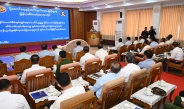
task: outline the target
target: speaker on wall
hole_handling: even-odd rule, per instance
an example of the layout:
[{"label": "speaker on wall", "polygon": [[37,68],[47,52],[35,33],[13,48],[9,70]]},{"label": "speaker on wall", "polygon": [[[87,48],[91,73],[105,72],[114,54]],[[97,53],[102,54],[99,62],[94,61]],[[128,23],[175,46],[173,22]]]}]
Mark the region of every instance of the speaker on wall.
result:
[{"label": "speaker on wall", "polygon": [[120,18],[122,18],[122,12],[120,12]]}]

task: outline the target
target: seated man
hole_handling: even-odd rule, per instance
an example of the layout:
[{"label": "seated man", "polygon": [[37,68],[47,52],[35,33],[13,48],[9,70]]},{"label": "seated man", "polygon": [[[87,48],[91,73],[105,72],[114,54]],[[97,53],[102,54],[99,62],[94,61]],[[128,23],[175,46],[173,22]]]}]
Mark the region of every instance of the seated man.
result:
[{"label": "seated man", "polygon": [[127,41],[125,42],[125,46],[128,46],[132,44],[131,39],[130,37],[127,37]]},{"label": "seated man", "polygon": [[56,73],[56,77],[60,72],[60,66],[65,65],[63,64],[68,64],[74,62],[72,60],[68,60],[66,57],[66,51],[60,51],[59,53],[60,57],[59,61],[60,59],[60,61],[58,65],[57,66]]},{"label": "seated man", "polygon": [[73,58],[77,57],[76,56],[76,53],[82,51],[83,49],[82,45],[81,47],[81,42],[79,41],[76,42],[77,47],[73,49]]},{"label": "seated man", "polygon": [[107,51],[103,49],[103,45],[101,43],[100,45],[99,43],[98,48],[100,50],[96,51],[95,56],[96,57],[100,58],[101,62],[102,60],[102,66],[104,64],[104,60],[106,55],[107,57],[108,53]]},{"label": "seated man", "polygon": [[166,42],[165,43],[169,45],[173,43],[170,42],[170,37],[168,35],[166,38]]},{"label": "seated man", "polygon": [[2,59],[1,61],[0,59],[0,63],[3,63]]},{"label": "seated man", "polygon": [[[171,56],[167,56],[167,59],[164,60],[163,66],[163,70],[166,71],[166,68],[167,64],[166,64],[169,58],[170,59],[174,59],[180,61],[184,60],[183,59],[183,54],[184,54],[182,49],[178,47],[178,43],[177,42],[173,42],[172,45],[173,51],[172,49]],[[173,62],[174,62],[174,61],[173,60]],[[177,63],[176,62],[176,64],[177,64]]]},{"label": "seated man", "polygon": [[160,45],[164,45],[166,40],[165,38],[162,38],[160,43],[158,44]]},{"label": "seated man", "polygon": [[147,45],[145,46],[144,47],[140,53],[138,54],[142,54],[147,50],[151,49],[151,45],[150,47],[148,40],[146,40],[143,42]]},{"label": "seated man", "polygon": [[138,63],[138,65],[141,69],[146,68],[148,72],[148,68],[152,65],[155,64],[154,60],[152,60],[153,52],[150,50],[146,50],[144,53],[144,58],[143,56],[144,60],[144,61]]},{"label": "seated man", "polygon": [[143,36],[140,36],[139,38],[140,42],[139,40],[140,43],[144,43],[145,40],[144,40]]},{"label": "seated man", "polygon": [[171,39],[169,40],[171,44],[174,42],[173,37],[172,39],[173,35],[171,34],[170,34],[167,36]]},{"label": "seated man", "polygon": [[80,63],[79,63],[82,68],[83,71],[85,68],[85,61],[89,59],[95,58],[95,56],[89,53],[89,47],[87,46],[86,45],[83,49],[84,53],[86,54],[80,58]]},{"label": "seated man", "polygon": [[96,80],[96,84],[95,82],[94,86],[89,86],[89,89],[95,91],[93,92],[97,92],[96,93],[97,98],[100,98],[101,93],[103,84],[105,84],[105,83],[113,80],[117,78],[118,78],[118,74],[116,74],[120,71],[121,67],[122,66],[118,63],[120,62],[113,62],[110,67],[110,69],[109,73],[108,73],[105,75]]},{"label": "seated man", "polygon": [[25,46],[21,46],[20,49],[20,51],[21,53],[15,56],[15,61],[19,61],[23,59],[30,59],[31,56],[30,55],[26,53],[26,47]]},{"label": "seated man", "polygon": [[55,60],[57,63],[59,56],[59,52],[62,50],[60,49],[55,45],[52,46],[54,57],[55,55]]},{"label": "seated man", "polygon": [[128,52],[125,57],[125,62],[127,65],[121,69],[119,73],[119,77],[123,77],[121,76],[125,77],[125,82],[128,82],[130,74],[134,73],[135,71],[139,71],[140,69],[140,67],[138,65],[134,64],[135,59],[135,55],[132,53]]},{"label": "seated man", "polygon": [[30,109],[30,107],[27,101],[23,95],[19,94],[11,94],[12,86],[9,80],[5,79],[0,79],[0,108],[3,109]]},{"label": "seated man", "polygon": [[158,44],[156,41],[156,39],[152,37],[151,40],[150,46],[153,48],[155,48]]},{"label": "seated man", "polygon": [[68,73],[64,72],[60,73],[59,73],[56,79],[57,79],[58,84],[57,85],[62,89],[62,93],[55,101],[51,106],[50,109],[60,109],[60,102],[61,102],[68,99],[83,93],[85,93],[85,90],[83,86],[79,86],[73,87],[71,82],[71,78],[69,77]]},{"label": "seated man", "polygon": [[123,47],[124,45],[123,41],[122,43],[122,38],[119,38],[118,42],[120,43],[116,44],[116,46],[111,48],[107,48],[110,49],[110,52],[118,53],[118,51],[122,45]]},{"label": "seated man", "polygon": [[39,63],[39,56],[35,54],[36,55],[32,55],[31,58],[31,60],[32,66],[29,68],[25,70],[24,71],[21,78],[21,83],[24,84],[26,83],[26,76],[28,72],[38,70],[44,69],[47,68],[43,66],[39,66],[38,61]]},{"label": "seated man", "polygon": [[132,43],[135,45],[139,43],[138,41],[138,37],[135,37],[135,41]]},{"label": "seated man", "polygon": [[184,101],[182,101],[181,96],[176,96],[173,104],[174,105],[170,104],[166,104],[163,109],[183,109],[184,107]]},{"label": "seated man", "polygon": [[39,52],[38,55],[41,59],[42,58],[46,56],[54,56],[54,54],[50,51],[47,50],[47,44],[42,44],[41,47],[43,51]]}]

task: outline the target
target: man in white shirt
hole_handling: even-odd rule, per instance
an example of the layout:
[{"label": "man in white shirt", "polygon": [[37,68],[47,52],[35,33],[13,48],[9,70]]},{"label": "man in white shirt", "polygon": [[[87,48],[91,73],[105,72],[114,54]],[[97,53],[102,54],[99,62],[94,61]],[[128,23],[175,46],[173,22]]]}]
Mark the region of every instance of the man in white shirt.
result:
[{"label": "man in white shirt", "polygon": [[[167,59],[164,60],[163,66],[163,70],[166,71],[166,68],[168,59],[172,59],[176,60],[181,61],[183,60],[183,56],[184,54],[182,49],[178,47],[178,43],[177,42],[173,42],[172,45],[173,51],[172,49],[171,56],[167,56]],[[172,62],[175,63],[175,61]],[[176,62],[176,64],[177,64],[177,63]],[[179,63],[178,62],[178,64],[179,64]]]},{"label": "man in white shirt", "polygon": [[21,83],[24,84],[26,83],[26,76],[28,72],[38,70],[44,69],[47,67],[41,66],[38,65],[39,57],[39,56],[35,54],[36,55],[32,55],[31,58],[31,60],[32,66],[29,68],[25,70],[24,71],[21,78]]},{"label": "man in white shirt", "polygon": [[80,62],[79,63],[82,68],[83,71],[85,68],[85,61],[89,59],[95,58],[95,56],[89,53],[89,47],[88,46],[84,46],[83,50],[85,54],[85,55],[80,58]]},{"label": "man in white shirt", "polygon": [[53,52],[53,53],[55,56],[55,61],[58,61],[59,56],[59,52],[62,50],[60,49],[55,45],[52,46]]},{"label": "man in white shirt", "polygon": [[23,59],[28,59],[29,60],[31,56],[30,55],[26,53],[26,47],[25,46],[21,46],[20,49],[20,51],[21,53],[15,56],[15,61],[19,61]]},{"label": "man in white shirt", "polygon": [[175,41],[173,40],[172,36],[173,38],[172,34],[170,34],[167,36],[171,39],[169,40],[171,44]]},{"label": "man in white shirt", "polygon": [[170,41],[170,37],[168,36],[165,38],[167,39],[166,44],[168,44],[168,45],[172,44]]},{"label": "man in white shirt", "polygon": [[161,46],[165,45],[165,43],[166,39],[164,38],[162,38],[160,43],[159,44],[159,45],[163,45]]},{"label": "man in white shirt", "polygon": [[138,54],[144,54],[145,51],[151,49],[151,45],[150,47],[148,40],[146,40],[143,42],[147,45],[145,46],[144,47],[140,53]]},{"label": "man in white shirt", "polygon": [[39,52],[38,55],[41,59],[42,58],[46,56],[54,56],[54,54],[50,51],[47,50],[47,44],[42,44],[41,47],[43,51]]},{"label": "man in white shirt", "polygon": [[135,41],[132,43],[135,45],[139,43],[138,41],[138,37],[135,37]]},{"label": "man in white shirt", "polygon": [[134,73],[135,71],[139,71],[140,69],[140,67],[138,65],[134,64],[135,59],[135,55],[132,53],[128,52],[125,57],[125,61],[127,65],[121,69],[119,73],[119,77],[123,77],[121,76],[125,77],[125,82],[128,82],[130,74]]},{"label": "man in white shirt", "polygon": [[95,56],[96,57],[100,58],[101,62],[102,60],[102,66],[104,64],[104,60],[106,55],[107,57],[108,53],[107,51],[103,49],[103,45],[101,43],[100,45],[99,43],[98,48],[100,50],[96,51]]},{"label": "man in white shirt", "polygon": [[143,36],[140,36],[139,39],[140,40],[139,43],[144,43],[145,40],[144,40]]},{"label": "man in white shirt", "polygon": [[127,37],[127,41],[125,42],[125,46],[128,46],[132,44],[131,39],[130,37]]},{"label": "man in white shirt", "polygon": [[76,42],[77,47],[73,49],[73,58],[77,57],[76,56],[76,53],[82,51],[83,49],[82,45],[81,47],[81,42],[79,41]]},{"label": "man in white shirt", "polygon": [[51,106],[50,109],[60,109],[60,103],[63,101],[78,95],[86,92],[85,91],[85,90],[83,86],[79,86],[73,87],[71,82],[71,78],[70,78],[68,73],[64,72],[62,72],[58,74],[57,79],[58,85],[57,83],[58,87],[59,87],[63,90],[62,93],[55,101]]},{"label": "man in white shirt", "polygon": [[27,101],[23,95],[19,94],[11,94],[12,86],[9,80],[5,79],[0,79],[0,108],[3,109],[30,109],[30,107]]}]

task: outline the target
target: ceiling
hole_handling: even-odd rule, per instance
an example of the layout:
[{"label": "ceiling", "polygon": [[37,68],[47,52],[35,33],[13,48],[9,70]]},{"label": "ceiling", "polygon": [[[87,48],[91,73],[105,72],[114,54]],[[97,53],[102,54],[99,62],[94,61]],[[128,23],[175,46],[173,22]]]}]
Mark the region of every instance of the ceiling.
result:
[{"label": "ceiling", "polygon": [[6,2],[13,3],[26,4],[46,6],[64,7],[75,8],[79,8],[81,12],[82,11],[99,10],[113,9],[128,8],[136,7],[149,6],[150,6],[154,4],[169,4],[173,3],[184,4],[184,0],[0,0],[0,2]]}]

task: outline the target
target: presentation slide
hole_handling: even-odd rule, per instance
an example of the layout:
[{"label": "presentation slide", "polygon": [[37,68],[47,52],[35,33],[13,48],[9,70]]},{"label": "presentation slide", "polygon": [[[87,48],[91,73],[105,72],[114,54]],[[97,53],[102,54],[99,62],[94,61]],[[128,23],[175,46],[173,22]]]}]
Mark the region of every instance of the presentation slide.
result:
[{"label": "presentation slide", "polygon": [[70,34],[69,15],[69,10],[62,10],[58,8],[38,8],[35,6],[25,7],[27,6],[16,6],[0,5],[0,45],[5,44],[14,44],[19,43],[36,42],[49,41],[60,40],[66,40],[70,39]]}]

